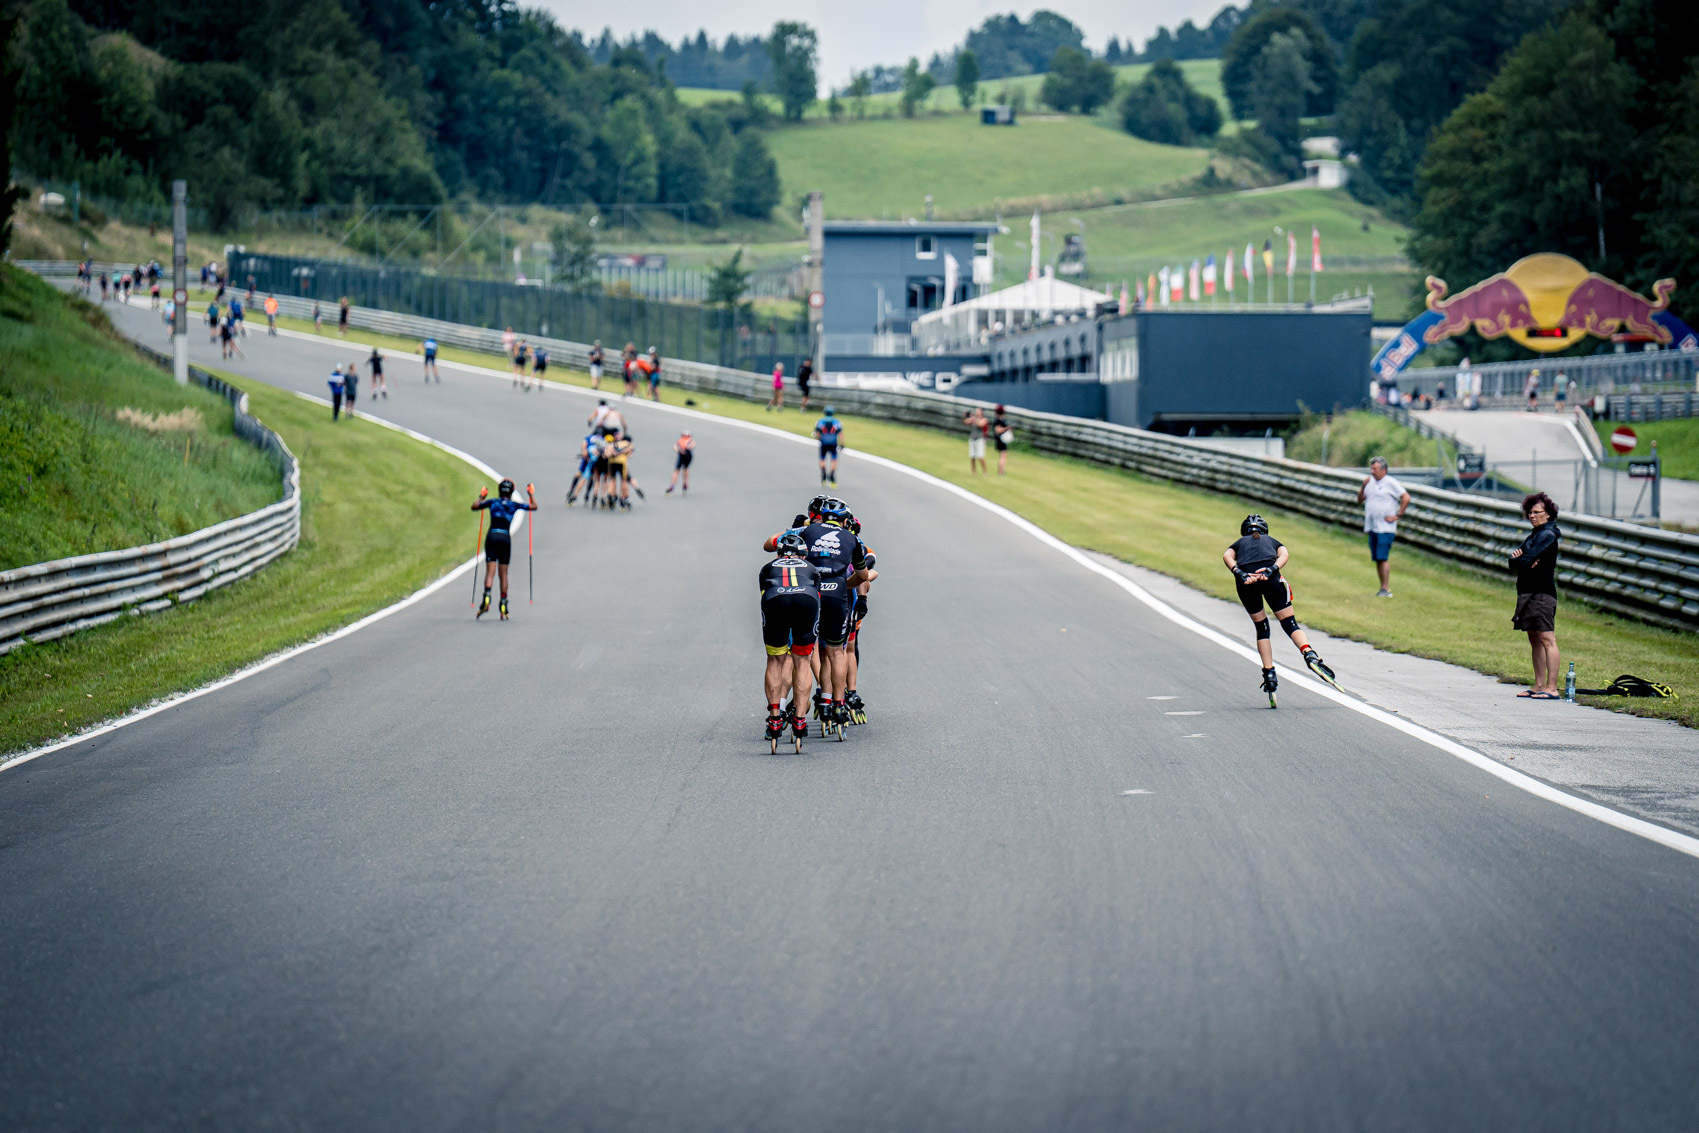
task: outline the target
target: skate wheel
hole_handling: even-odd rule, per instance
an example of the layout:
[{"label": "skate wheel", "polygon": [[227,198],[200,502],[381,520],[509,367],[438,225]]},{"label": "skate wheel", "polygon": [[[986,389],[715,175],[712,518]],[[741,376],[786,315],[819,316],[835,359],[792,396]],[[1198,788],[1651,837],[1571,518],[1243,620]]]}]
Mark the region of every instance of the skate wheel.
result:
[{"label": "skate wheel", "polygon": [[776,755],[777,749],[777,738],[770,738],[770,754]]},{"label": "skate wheel", "polygon": [[1270,692],[1269,697],[1269,706],[1271,710],[1277,708],[1277,703],[1276,694]]}]

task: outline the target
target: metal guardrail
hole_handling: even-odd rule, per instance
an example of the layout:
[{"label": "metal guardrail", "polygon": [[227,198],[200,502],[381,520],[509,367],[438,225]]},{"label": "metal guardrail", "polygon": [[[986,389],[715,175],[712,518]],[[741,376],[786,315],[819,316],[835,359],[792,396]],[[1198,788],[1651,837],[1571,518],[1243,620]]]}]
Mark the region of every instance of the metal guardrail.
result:
[{"label": "metal guardrail", "polygon": [[[250,575],[298,545],[300,535],[300,466],[281,438],[247,412],[247,395],[197,367],[190,367],[190,379],[224,396],[232,405],[236,435],[276,456],[282,475],[284,499],[256,511],[173,539],[148,545],[57,560],[0,572],[0,656],[25,643],[43,643],[131,614],[151,613],[184,603]],[[169,366],[170,358],[147,346],[137,348],[149,360]]]},{"label": "metal guardrail", "polygon": [[[1114,424],[1010,407],[1006,414],[1020,443],[1043,451],[1127,469],[1158,479],[1209,489],[1350,528],[1360,528],[1363,513],[1355,497],[1361,474],[1281,458],[1223,452],[1194,441]],[[1671,628],[1699,627],[1699,538],[1586,515],[1567,514],[1559,521],[1565,535],[1559,579],[1570,592],[1602,608]],[[1400,539],[1449,559],[1500,572],[1528,532],[1517,504],[1419,485],[1408,485],[1414,505],[1400,525]],[[933,393],[862,390],[816,384],[816,395],[844,411],[875,418],[960,433],[965,408],[990,404]],[[500,332],[356,307],[349,318],[352,325],[409,338],[434,337],[439,342],[500,354]],[[770,377],[698,362],[663,360],[664,381],[681,388],[762,402],[771,395]],[[549,349],[552,363],[587,367],[588,344],[531,337]],[[279,298],[281,310],[293,316],[312,302]]]},{"label": "metal guardrail", "polygon": [[1699,416],[1699,393],[1690,390],[1682,392],[1611,395],[1606,401],[1605,416],[1608,420],[1633,423]]}]

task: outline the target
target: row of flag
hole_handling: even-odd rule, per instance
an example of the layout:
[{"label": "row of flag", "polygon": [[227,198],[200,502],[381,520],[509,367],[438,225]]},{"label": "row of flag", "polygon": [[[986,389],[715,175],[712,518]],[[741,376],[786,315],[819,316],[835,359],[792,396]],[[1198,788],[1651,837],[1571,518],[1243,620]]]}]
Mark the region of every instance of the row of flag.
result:
[{"label": "row of flag", "polygon": [[[1241,263],[1236,265],[1234,252],[1230,248],[1219,265],[1213,253],[1201,262],[1194,259],[1189,268],[1182,264],[1171,268],[1166,266],[1150,274],[1147,280],[1138,282],[1136,296],[1139,304],[1196,301],[1216,295],[1218,277],[1227,295],[1232,296],[1240,271],[1248,289],[1255,284],[1254,268],[1256,252],[1254,243],[1246,243]],[[1297,245],[1295,233],[1288,232],[1285,274],[1289,279],[1297,272]],[[1261,253],[1265,279],[1272,279],[1274,272],[1274,247],[1271,238],[1265,240]],[[1323,272],[1319,229],[1312,227],[1311,271]],[[1131,297],[1123,284],[1122,306],[1126,307]]]}]

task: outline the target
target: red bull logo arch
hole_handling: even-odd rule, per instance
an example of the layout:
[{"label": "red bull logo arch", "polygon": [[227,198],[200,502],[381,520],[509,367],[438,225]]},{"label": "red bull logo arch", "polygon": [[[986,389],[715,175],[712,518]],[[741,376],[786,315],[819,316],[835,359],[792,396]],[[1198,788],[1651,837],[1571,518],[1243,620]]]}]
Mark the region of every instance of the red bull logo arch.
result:
[{"label": "red bull logo arch", "polygon": [[1652,300],[1593,271],[1566,255],[1543,253],[1523,258],[1504,271],[1452,295],[1445,281],[1428,276],[1426,309],[1378,352],[1370,367],[1383,381],[1405,368],[1426,347],[1472,330],[1488,339],[1509,338],[1528,349],[1545,354],[1562,350],[1589,336],[1604,338],[1626,333],[1646,341],[1686,350],[1699,350],[1699,337],[1667,308],[1676,284],[1672,278],[1655,282]]}]

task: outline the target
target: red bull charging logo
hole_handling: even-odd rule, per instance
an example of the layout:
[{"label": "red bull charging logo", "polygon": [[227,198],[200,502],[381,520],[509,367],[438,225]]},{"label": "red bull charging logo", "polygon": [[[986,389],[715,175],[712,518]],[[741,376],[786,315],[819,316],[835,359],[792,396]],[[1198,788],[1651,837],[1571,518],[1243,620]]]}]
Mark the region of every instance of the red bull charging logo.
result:
[{"label": "red bull charging logo", "polygon": [[1521,345],[1538,352],[1554,352],[1566,348],[1586,336],[1609,337],[1620,332],[1631,333],[1667,346],[1673,340],[1670,328],[1653,317],[1667,310],[1676,281],[1667,278],[1654,283],[1655,300],[1649,300],[1632,290],[1587,269],[1577,261],[1561,254],[1541,253],[1517,261],[1509,269],[1448,297],[1445,281],[1428,276],[1426,307],[1439,317],[1422,331],[1423,341],[1430,345],[1473,329],[1487,339],[1508,336]]}]

